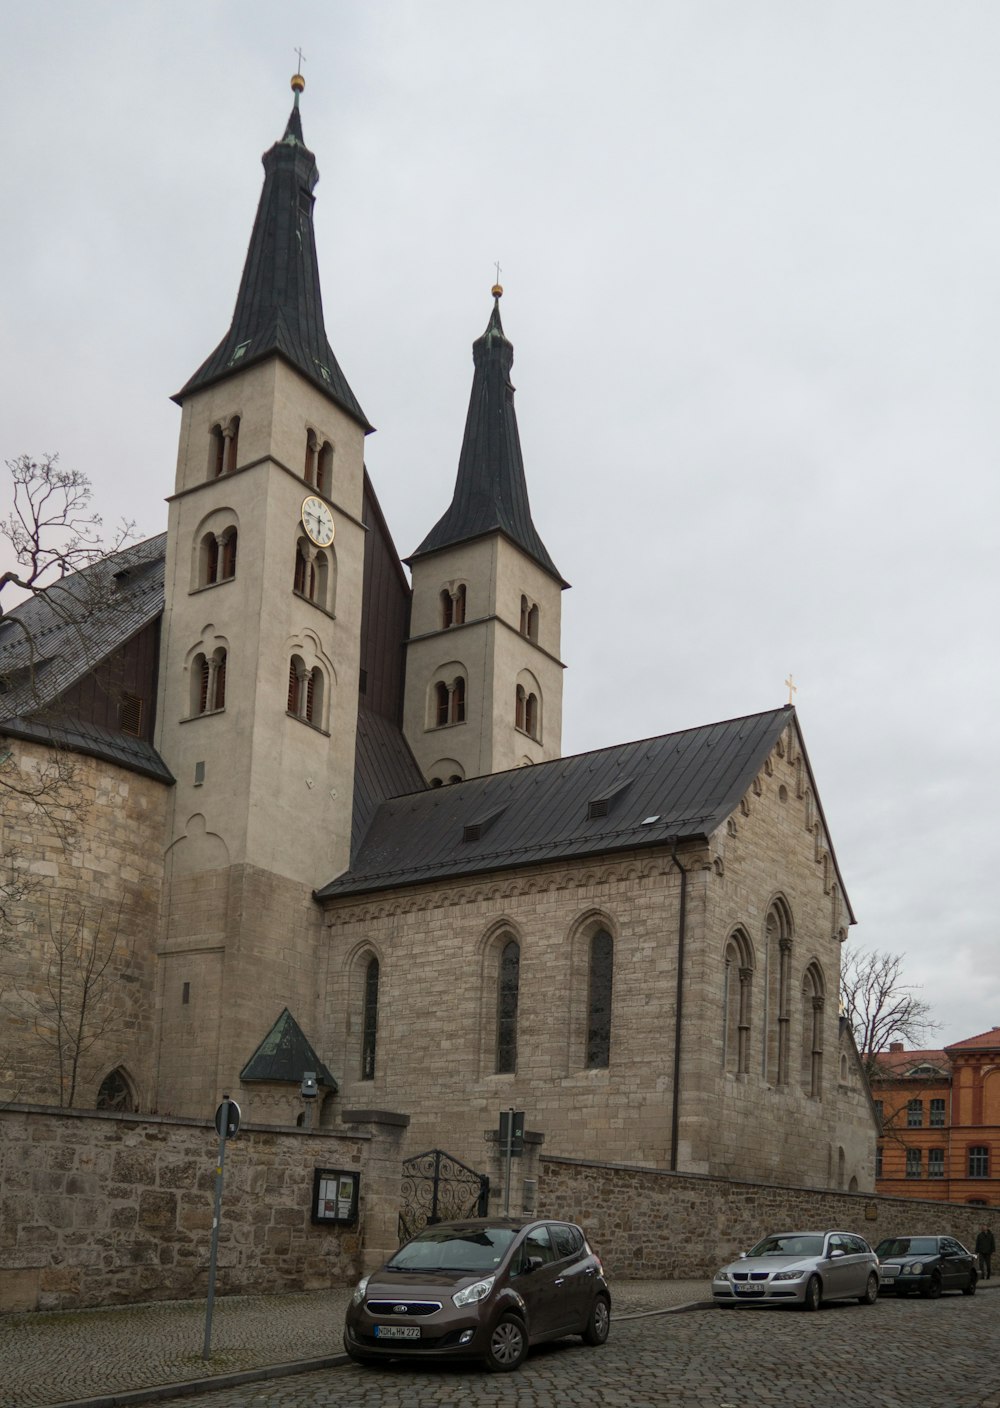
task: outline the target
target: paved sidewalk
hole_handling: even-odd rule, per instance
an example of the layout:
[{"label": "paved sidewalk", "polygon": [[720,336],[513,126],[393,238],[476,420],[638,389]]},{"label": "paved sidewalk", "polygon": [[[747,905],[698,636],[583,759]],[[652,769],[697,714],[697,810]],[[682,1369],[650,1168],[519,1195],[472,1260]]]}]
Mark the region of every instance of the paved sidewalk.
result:
[{"label": "paved sidewalk", "polygon": [[[85,1403],[91,1408],[110,1408],[179,1395],[342,1362],[341,1329],[351,1287],[338,1290],[294,1295],[218,1298],[214,1306],[211,1360],[203,1360],[205,1301],[168,1302],[85,1311],[17,1314],[0,1317],[0,1408],[36,1408]],[[668,1282],[612,1282],[614,1317],[660,1313],[711,1300],[708,1280]]]}]

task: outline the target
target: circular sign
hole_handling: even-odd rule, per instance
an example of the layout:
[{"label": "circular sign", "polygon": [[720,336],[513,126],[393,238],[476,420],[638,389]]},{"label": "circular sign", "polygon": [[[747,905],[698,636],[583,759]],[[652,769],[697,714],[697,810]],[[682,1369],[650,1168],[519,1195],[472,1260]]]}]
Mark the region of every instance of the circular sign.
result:
[{"label": "circular sign", "polygon": [[[220,1136],[224,1138],[232,1138],[237,1134],[240,1127],[241,1117],[241,1111],[237,1101],[231,1100],[221,1102],[215,1114],[215,1127]],[[225,1130],[223,1126],[224,1118],[226,1121]],[[228,1118],[226,1119],[226,1112],[228,1106]]]}]

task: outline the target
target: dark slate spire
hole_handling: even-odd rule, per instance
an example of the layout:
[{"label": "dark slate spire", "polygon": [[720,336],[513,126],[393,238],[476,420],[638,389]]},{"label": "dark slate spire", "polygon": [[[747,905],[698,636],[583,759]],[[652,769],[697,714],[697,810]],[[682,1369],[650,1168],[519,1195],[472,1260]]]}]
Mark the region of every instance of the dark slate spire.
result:
[{"label": "dark slate spire", "polygon": [[500,531],[564,586],[565,584],[534,526],[531,514],[513,400],[514,388],[510,380],[514,348],[504,334],[499,312],[500,285],[494,286],[494,307],[485,332],[473,345],[474,377],[452,505],[407,561],[471,539]]},{"label": "dark slate spire", "polygon": [[296,97],[283,137],[262,157],[265,177],[229,333],[173,400],[180,402],[186,395],[270,355],[281,355],[368,431],[372,429],[336,361],[325,331],[313,222],[314,189],[319,177],[314,155],[304,145],[298,98],[304,83],[299,75],[291,81]]}]

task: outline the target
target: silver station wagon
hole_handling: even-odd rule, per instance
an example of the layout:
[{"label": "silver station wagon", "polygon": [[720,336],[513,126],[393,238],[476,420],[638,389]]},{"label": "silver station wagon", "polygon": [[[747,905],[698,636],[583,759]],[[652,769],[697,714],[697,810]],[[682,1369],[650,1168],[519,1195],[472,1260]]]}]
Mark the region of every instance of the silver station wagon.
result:
[{"label": "silver station wagon", "polygon": [[879,1293],[878,1259],[867,1241],[853,1233],[839,1231],[783,1232],[768,1236],[734,1262],[720,1269],[713,1278],[712,1291],[715,1303],[723,1308],[738,1305],[788,1303],[813,1312],[819,1309],[824,1300],[857,1299],[861,1304],[874,1305]]}]

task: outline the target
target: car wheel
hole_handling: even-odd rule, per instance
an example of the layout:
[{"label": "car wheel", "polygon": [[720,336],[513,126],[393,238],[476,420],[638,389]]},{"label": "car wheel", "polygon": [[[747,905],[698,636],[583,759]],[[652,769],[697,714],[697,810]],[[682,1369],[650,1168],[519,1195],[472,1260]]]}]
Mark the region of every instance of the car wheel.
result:
[{"label": "car wheel", "polygon": [[864,1294],[858,1298],[859,1304],[866,1305],[871,1305],[875,1304],[878,1298],[879,1290],[879,1283],[877,1274],[873,1272],[869,1276],[866,1286],[866,1290]]},{"label": "car wheel", "polygon": [[819,1276],[813,1275],[806,1286],[803,1307],[806,1311],[814,1312],[820,1309],[822,1301],[822,1288]]},{"label": "car wheel", "polygon": [[931,1277],[928,1285],[921,1288],[921,1296],[925,1298],[939,1298],[942,1293],[942,1283],[940,1275],[936,1274]]},{"label": "car wheel", "polygon": [[515,1315],[508,1314],[501,1317],[491,1332],[485,1356],[485,1363],[488,1370],[495,1373],[512,1372],[520,1366],[527,1352],[528,1344],[524,1323]]},{"label": "car wheel", "polygon": [[583,1338],[586,1343],[593,1346],[602,1345],[607,1340],[610,1329],[610,1304],[604,1296],[598,1296],[593,1305],[589,1316],[587,1326],[583,1333]]},{"label": "car wheel", "polygon": [[976,1293],[977,1283],[977,1278],[974,1274],[970,1274],[969,1283],[967,1287],[964,1287],[962,1293],[967,1296],[973,1295]]}]

